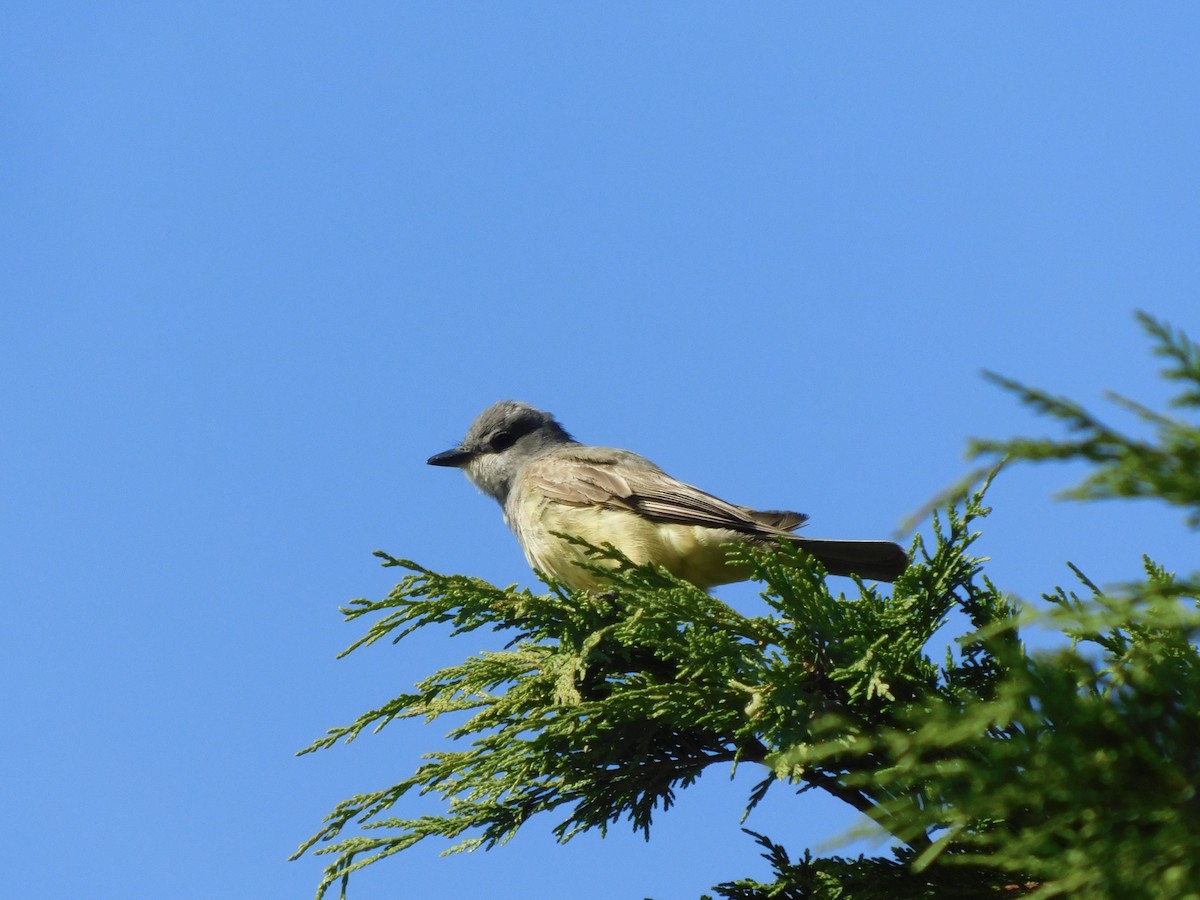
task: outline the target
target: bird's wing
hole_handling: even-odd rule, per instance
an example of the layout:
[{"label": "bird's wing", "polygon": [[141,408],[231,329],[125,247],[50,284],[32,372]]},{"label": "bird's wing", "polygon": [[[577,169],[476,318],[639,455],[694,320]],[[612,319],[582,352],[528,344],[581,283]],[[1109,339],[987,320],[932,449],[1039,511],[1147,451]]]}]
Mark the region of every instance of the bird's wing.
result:
[{"label": "bird's wing", "polygon": [[651,520],[724,529],[765,536],[783,535],[802,524],[807,517],[802,514],[780,511],[761,512],[729,503],[670,476],[646,459],[630,452],[616,449],[570,445],[555,450],[527,463],[520,476],[526,488],[535,489],[552,501],[577,506],[592,506],[628,510]]}]

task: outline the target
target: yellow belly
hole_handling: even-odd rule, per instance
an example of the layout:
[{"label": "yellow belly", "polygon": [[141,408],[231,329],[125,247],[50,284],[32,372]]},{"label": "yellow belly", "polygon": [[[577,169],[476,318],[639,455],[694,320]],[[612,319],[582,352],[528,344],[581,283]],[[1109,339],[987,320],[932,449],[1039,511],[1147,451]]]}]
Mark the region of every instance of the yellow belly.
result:
[{"label": "yellow belly", "polygon": [[[541,500],[510,509],[509,517],[530,565],[572,589],[594,589],[602,586],[604,579],[579,567],[578,563],[587,558],[584,549],[557,537],[554,532],[576,536],[595,546],[611,544],[636,564],[654,563],[703,589],[744,578],[746,574],[726,564],[727,542],[745,539],[739,533],[727,530],[652,521],[626,510],[597,507],[576,506]],[[601,565],[616,566],[610,560]]]}]

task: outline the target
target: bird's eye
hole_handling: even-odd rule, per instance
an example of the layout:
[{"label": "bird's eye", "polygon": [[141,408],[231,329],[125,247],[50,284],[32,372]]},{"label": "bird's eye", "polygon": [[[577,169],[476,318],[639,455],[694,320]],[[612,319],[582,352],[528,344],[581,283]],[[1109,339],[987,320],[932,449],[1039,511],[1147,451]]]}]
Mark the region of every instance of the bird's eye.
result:
[{"label": "bird's eye", "polygon": [[512,446],[517,441],[517,435],[510,431],[502,431],[493,436],[489,442],[489,446],[492,451],[499,452],[505,450]]}]

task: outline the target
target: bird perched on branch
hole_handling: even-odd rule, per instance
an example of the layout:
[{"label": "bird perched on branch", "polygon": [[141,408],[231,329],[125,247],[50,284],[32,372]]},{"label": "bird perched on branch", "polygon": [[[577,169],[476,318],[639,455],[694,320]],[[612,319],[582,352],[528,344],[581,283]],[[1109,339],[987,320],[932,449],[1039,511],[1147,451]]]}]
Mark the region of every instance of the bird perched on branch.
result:
[{"label": "bird perched on branch", "polygon": [[572,439],[552,415],[521,402],[502,400],[478,415],[459,446],[430,457],[428,464],[460,468],[479,489],[497,499],[531,566],[574,590],[599,588],[602,579],[577,565],[587,557],[583,548],[558,535],[572,535],[594,546],[611,544],[636,564],[654,563],[703,589],[748,578],[749,572],[726,561],[729,542],[763,542],[783,538],[816,557],[830,573],[891,582],[908,566],[903,548],[890,541],[837,540],[802,537],[791,533],[806,522],[807,515],[788,511],[761,511],[727,502],[676,479],[645,458],[626,450],[585,445]]}]

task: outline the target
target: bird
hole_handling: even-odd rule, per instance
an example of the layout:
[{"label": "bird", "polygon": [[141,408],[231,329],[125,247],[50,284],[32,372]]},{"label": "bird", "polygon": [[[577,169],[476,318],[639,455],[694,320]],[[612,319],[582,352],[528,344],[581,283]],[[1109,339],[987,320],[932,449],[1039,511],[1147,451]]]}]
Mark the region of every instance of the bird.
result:
[{"label": "bird", "polygon": [[458,445],[427,459],[429,465],[460,468],[472,483],[500,504],[505,521],[515,534],[531,567],[573,591],[603,589],[603,575],[579,565],[589,559],[585,548],[561,536],[570,535],[598,548],[609,543],[635,564],[654,564],[703,590],[749,578],[750,570],[727,560],[729,543],[767,543],[784,539],[817,558],[830,574],[891,582],[908,566],[904,550],[892,541],[820,539],[793,534],[809,519],[805,514],[782,510],[758,510],[726,501],[675,478],[649,460],[629,450],[587,445],[576,441],[551,414],[519,401],[503,400],[479,413]]}]

